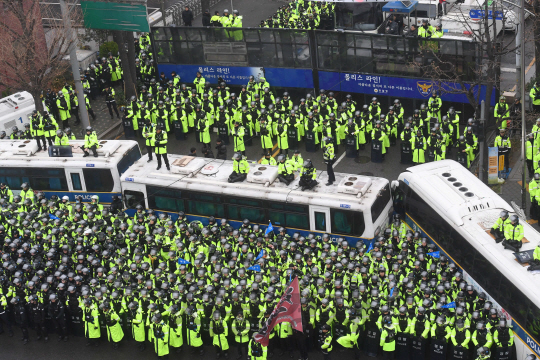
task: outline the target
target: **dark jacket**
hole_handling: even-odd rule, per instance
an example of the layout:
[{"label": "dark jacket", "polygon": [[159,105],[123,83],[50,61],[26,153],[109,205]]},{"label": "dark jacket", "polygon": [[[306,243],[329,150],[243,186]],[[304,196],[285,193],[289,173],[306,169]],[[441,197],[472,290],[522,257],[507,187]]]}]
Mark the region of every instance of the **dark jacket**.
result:
[{"label": "dark jacket", "polygon": [[192,11],[190,10],[184,10],[182,13],[182,18],[185,24],[191,24],[191,21],[192,23],[194,17]]},{"label": "dark jacket", "polygon": [[226,146],[222,144],[223,145],[220,145],[216,146],[217,152],[216,159],[220,159],[227,160],[227,150]]},{"label": "dark jacket", "polygon": [[202,16],[202,25],[205,26],[211,26],[211,20],[210,22],[211,16],[209,12],[205,12]]}]

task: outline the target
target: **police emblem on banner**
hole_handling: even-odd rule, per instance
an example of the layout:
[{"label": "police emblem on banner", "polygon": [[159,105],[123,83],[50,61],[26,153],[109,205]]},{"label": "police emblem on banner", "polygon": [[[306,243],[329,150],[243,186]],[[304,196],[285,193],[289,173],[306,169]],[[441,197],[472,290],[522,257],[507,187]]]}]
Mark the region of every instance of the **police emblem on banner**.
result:
[{"label": "police emblem on banner", "polygon": [[433,87],[433,82],[419,81],[417,83],[417,88],[421,95],[426,97],[430,95]]}]

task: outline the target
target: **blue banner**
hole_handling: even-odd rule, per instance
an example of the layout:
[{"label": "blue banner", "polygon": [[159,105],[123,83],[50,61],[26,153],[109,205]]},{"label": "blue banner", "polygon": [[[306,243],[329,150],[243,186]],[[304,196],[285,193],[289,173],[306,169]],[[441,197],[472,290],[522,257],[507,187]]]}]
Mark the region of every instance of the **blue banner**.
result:
[{"label": "blue banner", "polygon": [[266,235],[271,232],[273,232],[273,227],[271,222],[270,220],[269,225],[265,231],[265,235]]},{"label": "blue banner", "polygon": [[49,218],[53,220],[55,220],[59,219],[59,218],[52,214],[49,214]]},{"label": "blue banner", "polygon": [[[440,88],[436,82],[425,79],[417,79],[361,74],[331,72],[319,71],[319,87],[327,90],[334,91],[341,91],[351,93],[358,93],[389,96],[400,98],[413,98],[427,101],[433,90],[439,90],[442,101],[469,103],[465,94],[452,94],[447,92],[460,89],[460,84],[449,82],[444,82]],[[486,92],[486,86],[480,86],[480,98],[485,100]],[[495,92],[492,92],[492,104],[495,104]],[[478,95],[478,89],[475,94]]]},{"label": "blue banner", "polygon": [[438,251],[434,251],[436,252],[429,252],[426,254],[435,258],[440,258],[440,252]]},{"label": "blue banner", "polygon": [[178,264],[182,265],[191,264],[190,262],[182,258],[179,258],[177,262],[178,262]]},{"label": "blue banner", "polygon": [[247,270],[249,270],[258,272],[262,271],[261,270],[260,264],[259,266],[258,264],[247,268]]},{"label": "blue banner", "polygon": [[256,257],[255,261],[256,261],[263,257],[264,253],[264,250],[261,250],[257,257]]},{"label": "blue banner", "polygon": [[445,305],[441,306],[441,308],[455,308],[456,306],[455,302],[451,302]]},{"label": "blue banner", "polygon": [[235,85],[247,85],[250,76],[254,76],[257,81],[261,77],[265,77],[266,81],[273,87],[304,88],[313,88],[313,73],[311,69],[270,68],[256,67],[222,66],[196,65],[187,65],[162,64],[158,65],[158,72],[164,72],[168,77],[172,71],[176,71],[181,78],[181,82],[192,83],[196,76],[198,70],[206,80],[212,84],[217,84],[220,77],[228,84]]},{"label": "blue banner", "polygon": [[371,241],[366,251],[366,253],[368,253],[373,249],[373,245],[375,240]]}]

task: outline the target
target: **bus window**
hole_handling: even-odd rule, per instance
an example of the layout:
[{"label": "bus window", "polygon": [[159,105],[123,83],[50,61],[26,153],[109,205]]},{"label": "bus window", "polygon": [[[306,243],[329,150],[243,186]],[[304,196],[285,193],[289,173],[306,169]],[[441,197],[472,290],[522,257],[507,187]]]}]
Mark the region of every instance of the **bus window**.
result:
[{"label": "bus window", "polygon": [[114,181],[110,169],[83,168],[84,179],[87,187],[87,192],[111,192],[114,187]]},{"label": "bus window", "polygon": [[272,211],[269,211],[269,218],[271,222],[273,225],[277,225],[285,227],[286,225],[285,217],[285,213]]},{"label": "bus window", "polygon": [[149,206],[158,210],[162,210],[176,212],[183,211],[185,210],[184,206],[184,202],[182,199],[178,199],[161,196],[158,195],[149,197]]},{"label": "bus window", "polygon": [[20,189],[21,184],[25,182],[29,182],[29,173],[27,173],[28,168],[0,168],[0,182],[7,184],[10,188],[16,190]]},{"label": "bus window", "polygon": [[359,212],[347,211],[332,209],[330,209],[331,217],[331,232],[336,234],[351,235],[359,236],[362,235],[365,229],[365,225],[363,213]]},{"label": "bus window", "polygon": [[209,216],[221,217],[225,217],[224,205],[210,202],[206,202],[191,200],[186,200],[187,213],[196,215]]},{"label": "bus window", "polygon": [[286,226],[290,228],[302,229],[307,230],[309,229],[309,218],[307,214],[286,213]]},{"label": "bus window", "polygon": [[130,209],[135,209],[136,206],[140,204],[144,207],[145,207],[145,198],[143,193],[138,191],[125,190],[124,193],[125,206]]},{"label": "bus window", "polygon": [[326,214],[323,212],[316,212],[314,213],[315,221],[315,230],[320,231],[326,231]]},{"label": "bus window", "polygon": [[117,167],[119,174],[120,175],[121,175],[134,163],[141,158],[140,148],[136,145],[130,149],[119,162],[118,161]]},{"label": "bus window", "polygon": [[237,220],[241,221],[245,219],[249,219],[252,223],[266,223],[266,215],[264,209],[252,208],[240,206],[232,205],[228,205],[228,217],[233,220]]},{"label": "bus window", "polygon": [[379,193],[373,205],[372,206],[371,211],[372,221],[375,222],[379,217],[390,201],[390,197],[391,199],[389,184],[387,184]]},{"label": "bus window", "polygon": [[81,180],[81,178],[79,173],[70,173],[71,178],[73,186],[73,190],[77,190],[81,191],[83,190]]},{"label": "bus window", "polygon": [[50,190],[63,191],[67,191],[68,189],[67,180],[65,175],[65,171],[62,169],[36,168],[31,170],[32,172],[32,176],[30,179],[30,184],[32,188],[46,191]]}]

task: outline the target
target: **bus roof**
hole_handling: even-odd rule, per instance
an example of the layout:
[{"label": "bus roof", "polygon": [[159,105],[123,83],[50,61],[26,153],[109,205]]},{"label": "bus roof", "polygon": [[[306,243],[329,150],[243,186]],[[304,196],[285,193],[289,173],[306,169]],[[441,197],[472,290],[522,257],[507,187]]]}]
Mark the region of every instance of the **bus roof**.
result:
[{"label": "bus roof", "polygon": [[163,186],[195,191],[201,191],[227,195],[240,196],[302,204],[317,205],[369,212],[380,191],[388,185],[388,179],[365,176],[336,173],[336,182],[334,186],[324,186],[327,180],[327,171],[317,171],[317,179],[319,183],[313,190],[301,191],[298,186],[299,176],[288,186],[276,180],[278,167],[251,163],[247,179],[243,182],[229,183],[228,178],[233,170],[233,161],[176,155],[170,155],[171,172],[157,171],[154,163],[148,163],[144,160],[140,160],[133,164],[122,176],[121,181],[140,183],[157,186]]},{"label": "bus roof", "polygon": [[92,156],[83,158],[84,152],[80,149],[84,144],[84,140],[69,140],[72,147],[73,157],[50,157],[48,152],[44,151],[38,152],[38,147],[36,141],[32,140],[2,140],[0,143],[0,167],[14,166],[21,167],[42,167],[53,164],[62,164],[61,167],[87,167],[88,164],[94,164],[98,167],[110,167],[115,166],[123,157],[128,150],[139,144],[135,141],[121,140],[105,140],[99,141],[101,147],[97,150],[98,158]]},{"label": "bus roof", "polygon": [[[525,294],[531,299],[535,300],[540,298],[540,287],[530,285],[538,282],[538,278],[515,260],[513,252],[506,250],[489,235],[488,231],[499,216],[501,210],[506,210],[512,213],[514,208],[509,204],[476,177],[468,170],[453,160],[445,160],[423,164],[408,168],[406,172],[400,174],[399,179],[405,182],[419,195],[426,199],[430,206],[446,219],[467,234],[469,242],[480,252],[484,255],[489,262],[498,269]],[[540,234],[529,224],[525,221],[520,221],[524,229],[525,237],[529,242],[524,243],[520,251],[533,250],[540,242]],[[455,186],[458,182],[462,186]],[[459,190],[466,187],[468,190]]]}]

